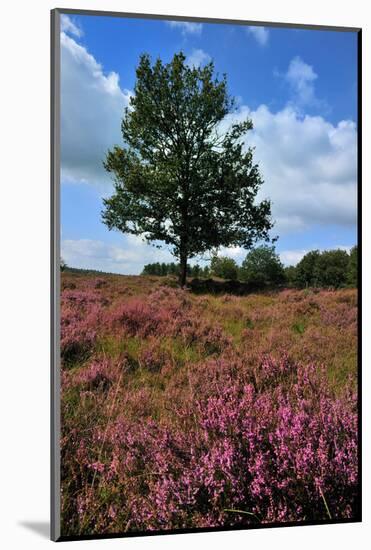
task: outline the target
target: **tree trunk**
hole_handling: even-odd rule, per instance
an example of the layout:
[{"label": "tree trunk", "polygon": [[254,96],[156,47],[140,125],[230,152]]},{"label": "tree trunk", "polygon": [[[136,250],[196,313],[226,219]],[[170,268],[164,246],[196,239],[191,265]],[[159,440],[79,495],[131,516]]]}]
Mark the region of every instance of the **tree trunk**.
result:
[{"label": "tree trunk", "polygon": [[186,284],[187,266],[187,254],[185,253],[181,253],[180,258],[180,263],[179,282],[181,288],[184,288]]},{"label": "tree trunk", "polygon": [[180,252],[180,264],[179,283],[182,290],[186,284],[188,249],[188,201],[189,203],[188,194],[188,181],[184,179],[182,188],[183,194],[183,202],[181,210],[182,226],[181,225]]}]

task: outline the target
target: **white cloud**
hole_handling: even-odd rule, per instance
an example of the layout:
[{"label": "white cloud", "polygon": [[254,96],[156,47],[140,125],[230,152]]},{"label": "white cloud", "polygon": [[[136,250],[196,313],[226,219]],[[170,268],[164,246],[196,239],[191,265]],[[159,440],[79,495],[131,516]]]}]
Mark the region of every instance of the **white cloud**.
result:
[{"label": "white cloud", "polygon": [[297,264],[309,251],[310,250],[286,250],[288,251],[283,251],[279,253],[279,256],[282,262],[285,266],[292,266]]},{"label": "white cloud", "polygon": [[254,35],[253,36],[258,43],[259,45],[264,46],[268,43],[269,35],[269,30],[262,26],[251,26],[246,29],[248,34]]},{"label": "white cloud", "polygon": [[102,187],[111,181],[103,167],[102,162],[108,149],[115,144],[122,142],[120,126],[124,109],[129,103],[130,92],[120,88],[118,73],[113,72],[106,74],[102,67],[90,53],[74,39],[62,31],[61,36],[61,162],[62,180],[67,181],[92,183]]},{"label": "white cloud", "polygon": [[304,62],[301,58],[297,56],[291,60],[285,77],[290,85],[297,94],[301,102],[306,104],[312,102],[314,97],[314,81],[317,79],[318,75],[314,72],[313,67]]},{"label": "white cloud", "polygon": [[62,14],[60,19],[61,31],[70,34],[79,38],[83,35],[82,29],[75,24],[71,19],[70,17],[64,14]]},{"label": "white cloud", "polygon": [[186,61],[189,66],[197,68],[204,64],[205,64],[211,61],[211,56],[201,49],[194,49],[190,55],[188,56]]},{"label": "white cloud", "polygon": [[182,35],[190,34],[193,35],[199,35],[201,34],[203,25],[200,23],[191,22],[175,21],[167,21],[166,24],[173,28],[181,30]]},{"label": "white cloud", "polygon": [[218,251],[218,255],[223,256],[225,256],[234,259],[237,263],[241,263],[241,262],[245,257],[247,253],[247,250],[239,246],[232,246],[228,247],[221,247]]},{"label": "white cloud", "polygon": [[325,101],[318,98],[315,91],[315,82],[318,77],[312,66],[303,61],[299,56],[295,56],[290,62],[286,73],[282,75],[278,73],[278,76],[282,76],[291,89],[292,95],[291,103],[295,105],[299,108],[310,106],[320,108],[325,111],[328,111],[329,107]]},{"label": "white cloud", "polygon": [[107,243],[100,240],[88,239],[79,239],[75,240],[67,239],[61,241],[61,255],[68,266],[89,269],[94,269],[109,272],[128,274],[138,274],[142,271],[144,264],[156,262],[170,262],[175,261],[173,256],[166,249],[160,250],[155,248],[145,243],[138,237],[131,235],[127,235],[123,238],[124,246],[119,246]]},{"label": "white cloud", "polygon": [[249,146],[255,146],[254,158],[259,164],[264,182],[259,194],[258,199],[269,197],[272,201],[273,216],[277,223],[274,231],[280,234],[303,230],[314,224],[339,224],[350,227],[356,223],[357,201],[357,132],[355,123],[351,121],[342,121],[335,126],[320,116],[300,116],[295,109],[288,107],[276,113],[271,112],[267,106],[261,105],[253,112],[247,106],[240,107],[238,115],[230,115],[223,124],[224,128],[234,120],[243,120],[248,117],[253,121],[254,129],[246,134],[245,143]]}]

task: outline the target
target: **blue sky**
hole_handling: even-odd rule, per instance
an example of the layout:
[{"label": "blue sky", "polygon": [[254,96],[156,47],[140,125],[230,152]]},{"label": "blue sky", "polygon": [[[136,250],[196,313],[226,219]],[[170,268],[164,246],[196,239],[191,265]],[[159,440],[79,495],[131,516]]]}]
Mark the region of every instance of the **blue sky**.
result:
[{"label": "blue sky", "polygon": [[[135,84],[135,69],[140,53],[147,52],[154,58],[159,56],[167,63],[175,53],[183,49],[189,64],[197,66],[212,59],[219,74],[226,73],[230,93],[238,99],[238,110],[233,119],[253,118],[254,130],[246,135],[246,146],[255,146],[255,158],[259,163],[264,181],[258,198],[270,197],[276,224],[273,234],[278,234],[277,250],[286,265],[296,263],[309,249],[348,248],[356,244],[356,199],[357,35],[352,32],[319,31],[204,23],[190,23],[92,16],[61,16],[61,204],[62,256],[69,266],[94,268],[121,273],[140,273],[144,264],[156,261],[173,261],[169,251],[156,249],[143,243],[140,238],[109,231],[100,220],[102,198],[112,193],[112,182],[101,166],[107,150],[117,143],[121,145],[120,125],[123,112]],[[220,250],[240,262],[247,252],[238,248]]]}]

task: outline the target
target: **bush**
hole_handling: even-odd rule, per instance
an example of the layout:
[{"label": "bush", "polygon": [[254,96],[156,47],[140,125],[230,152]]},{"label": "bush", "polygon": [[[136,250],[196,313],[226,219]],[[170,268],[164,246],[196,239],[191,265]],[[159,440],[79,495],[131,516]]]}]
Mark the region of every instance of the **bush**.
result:
[{"label": "bush", "polygon": [[[107,532],[110,526],[122,532],[127,525],[132,530],[146,530],[243,525],[278,522],[349,518],[353,515],[357,490],[357,398],[348,388],[340,402],[330,391],[324,370],[316,365],[301,365],[289,361],[285,355],[278,359],[263,356],[253,370],[244,370],[244,357],[233,356],[209,361],[198,374],[193,375],[192,384],[203,386],[202,396],[192,398],[190,402],[173,404],[174,414],[182,421],[190,417],[191,423],[184,429],[147,419],[135,423],[121,416],[107,426],[97,427],[88,439],[81,439],[78,456],[81,483],[76,503],[81,533]],[[95,368],[88,380],[107,380],[104,371]],[[103,438],[105,442],[105,454],[98,454]],[[97,482],[92,484],[92,473]]]},{"label": "bush", "polygon": [[65,364],[71,364],[77,361],[82,361],[88,357],[93,351],[96,342],[101,316],[103,299],[96,292],[88,290],[83,291],[72,289],[66,289],[62,292],[61,301],[61,358]]},{"label": "bush", "polygon": [[[180,270],[179,264],[173,263],[160,263],[156,262],[158,263],[146,264],[142,271],[142,275],[166,276],[179,276]],[[193,266],[187,264],[187,276],[198,277],[203,275],[208,272],[208,268],[203,269],[197,264]]]}]

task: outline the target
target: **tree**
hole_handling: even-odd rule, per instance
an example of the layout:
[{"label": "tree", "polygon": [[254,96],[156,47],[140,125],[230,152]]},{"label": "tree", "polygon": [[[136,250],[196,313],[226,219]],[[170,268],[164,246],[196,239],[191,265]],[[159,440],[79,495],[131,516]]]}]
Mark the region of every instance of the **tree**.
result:
[{"label": "tree", "polygon": [[287,284],[291,287],[291,286],[295,286],[297,276],[296,267],[294,266],[288,266],[284,268],[285,280]]},{"label": "tree", "polygon": [[216,276],[223,279],[227,279],[236,280],[238,277],[238,266],[236,262],[232,258],[221,256],[214,255],[211,260],[210,268],[212,273]]},{"label": "tree", "polygon": [[167,276],[168,272],[168,264],[164,263],[161,263],[160,268],[160,272],[161,276]]},{"label": "tree", "polygon": [[60,271],[62,272],[66,270],[68,266],[67,265],[65,261],[64,261],[62,257],[60,259]]},{"label": "tree", "polygon": [[347,273],[347,283],[352,286],[357,286],[358,280],[358,254],[357,245],[351,249],[349,257]]},{"label": "tree", "polygon": [[209,266],[204,266],[203,270],[202,268],[201,271],[200,276],[207,279],[208,278],[210,277],[210,270]]},{"label": "tree", "polygon": [[274,246],[262,245],[249,252],[243,262],[240,271],[241,280],[261,286],[270,285],[274,285],[282,283],[285,279],[284,269],[279,257],[275,250]]},{"label": "tree", "polygon": [[169,264],[169,274],[172,275],[178,275],[179,271],[179,266],[173,262]]},{"label": "tree", "polygon": [[157,262],[153,264],[154,266],[154,275],[161,276],[161,264],[158,262]]},{"label": "tree", "polygon": [[234,99],[228,95],[225,75],[220,79],[214,75],[214,66],[212,62],[198,68],[187,66],[185,55],[181,51],[166,65],[159,59],[152,65],[148,53],[141,56],[136,72],[136,82],[129,106],[125,111],[121,126],[125,147],[115,146],[107,153],[104,163],[105,169],[114,177],[114,193],[110,198],[104,199],[103,222],[111,229],[142,236],[155,246],[165,243],[180,262],[180,285],[185,285],[188,260],[213,248],[234,245],[250,248],[257,239],[269,241],[269,231],[272,227],[270,201],[255,202],[256,196],[262,182],[258,167],[253,161],[253,148],[244,149],[242,138],[252,127],[251,119],[232,124],[226,132],[220,132],[220,124],[235,107]]},{"label": "tree", "polygon": [[347,280],[347,275],[349,260],[349,256],[346,251],[339,249],[337,250],[330,250],[322,252],[317,259],[314,268],[314,279],[319,286],[332,286],[336,288],[345,284]]},{"label": "tree", "polygon": [[300,262],[296,265],[296,277],[295,284],[300,288],[304,288],[310,286],[317,286],[318,282],[316,279],[315,267],[317,262],[320,255],[319,250],[313,250],[304,255]]},{"label": "tree", "polygon": [[192,276],[196,278],[198,278],[200,276],[201,272],[201,268],[199,264],[195,264],[192,268]]}]

